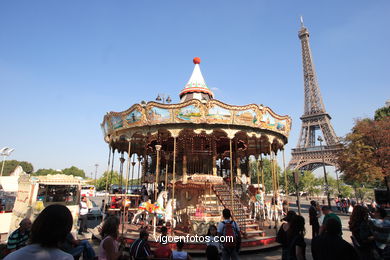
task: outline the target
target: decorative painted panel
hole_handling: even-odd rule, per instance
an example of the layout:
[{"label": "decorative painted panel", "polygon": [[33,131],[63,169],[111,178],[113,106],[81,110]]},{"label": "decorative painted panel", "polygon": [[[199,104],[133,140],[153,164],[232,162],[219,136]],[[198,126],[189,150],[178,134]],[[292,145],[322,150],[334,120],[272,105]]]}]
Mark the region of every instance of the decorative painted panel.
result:
[{"label": "decorative painted panel", "polygon": [[111,119],[111,121],[113,129],[117,129],[123,127],[123,121],[121,117],[122,116],[113,116]]},{"label": "decorative painted panel", "polygon": [[133,111],[129,113],[126,117],[126,120],[129,125],[136,123],[140,121],[142,117],[142,113],[141,112],[137,110],[133,110]]},{"label": "decorative painted panel", "polygon": [[276,125],[276,129],[282,131],[286,131],[286,127],[287,123],[286,120],[279,120]]},{"label": "decorative painted panel", "polygon": [[250,125],[254,125],[258,122],[256,112],[252,109],[247,109],[249,110],[245,110],[236,112],[235,119],[235,123],[244,123]]},{"label": "decorative painted panel", "polygon": [[191,122],[199,122],[202,115],[200,109],[194,105],[190,105],[179,109],[177,114],[177,118],[182,121]]},{"label": "decorative painted panel", "polygon": [[148,112],[148,118],[151,124],[152,123],[163,123],[171,121],[171,117],[170,112],[169,110],[157,107],[152,107]]},{"label": "decorative painted panel", "polygon": [[231,123],[232,119],[232,117],[231,112],[227,109],[224,108],[217,105],[214,105],[214,106],[210,108],[207,114],[207,122],[212,123],[227,123],[227,124]]}]

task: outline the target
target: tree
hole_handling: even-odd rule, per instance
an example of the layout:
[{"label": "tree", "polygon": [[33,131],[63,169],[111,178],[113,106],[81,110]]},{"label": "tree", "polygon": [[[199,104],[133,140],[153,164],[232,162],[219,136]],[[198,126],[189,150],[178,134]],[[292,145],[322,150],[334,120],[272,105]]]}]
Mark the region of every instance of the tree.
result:
[{"label": "tree", "polygon": [[97,190],[105,190],[106,188],[107,178],[108,176],[108,181],[109,185],[111,184],[115,184],[119,185],[120,183],[124,184],[123,179],[118,173],[119,172],[113,171],[114,172],[108,171],[110,172],[105,171],[103,175],[98,180],[97,178],[97,182],[96,186]]},{"label": "tree", "polygon": [[390,188],[389,178],[390,176],[390,117],[387,116],[379,120],[364,119],[356,121],[355,125],[350,133],[345,137],[344,144],[344,149],[339,155],[338,160],[339,170],[343,172],[343,179],[347,182],[355,182],[368,184],[376,182],[379,180],[383,182],[389,190]]},{"label": "tree", "polygon": [[[269,159],[265,158],[263,160],[263,164],[264,180],[266,191],[267,193],[272,190],[272,181],[271,166],[271,162]],[[249,165],[249,170],[251,178],[251,183],[253,184],[257,184],[258,180],[257,173],[257,168],[255,168],[259,165],[257,164],[257,160],[250,160]],[[281,188],[284,182],[284,178],[282,175],[281,167],[277,166],[276,171],[279,177],[279,185]],[[260,184],[262,183],[261,174],[260,170],[259,169],[259,174]]]},{"label": "tree", "polygon": [[[5,160],[4,163],[3,176],[8,176],[14,171],[16,167],[20,165],[26,173],[32,173],[34,169],[32,164],[30,162],[13,160]],[[0,167],[2,167],[3,162],[2,161]]]},{"label": "tree", "polygon": [[390,116],[390,107],[383,107],[378,109],[375,111],[375,115],[374,118],[377,122],[378,121]]},{"label": "tree", "polygon": [[[298,188],[299,192],[305,192],[312,196],[315,195],[319,195],[322,191],[321,182],[319,178],[316,178],[314,174],[310,171],[304,171],[302,174],[299,170],[299,179]],[[288,181],[289,193],[292,192],[296,193],[297,191],[297,186],[295,183],[294,174],[293,170],[288,173]]]},{"label": "tree", "polygon": [[43,176],[48,175],[52,174],[50,175],[60,174],[63,172],[52,169],[40,169],[38,170],[31,175],[38,176]]},{"label": "tree", "polygon": [[78,168],[74,166],[69,167],[71,168],[66,168],[62,170],[62,174],[69,175],[78,176],[84,178],[85,178],[85,174],[84,170]]}]

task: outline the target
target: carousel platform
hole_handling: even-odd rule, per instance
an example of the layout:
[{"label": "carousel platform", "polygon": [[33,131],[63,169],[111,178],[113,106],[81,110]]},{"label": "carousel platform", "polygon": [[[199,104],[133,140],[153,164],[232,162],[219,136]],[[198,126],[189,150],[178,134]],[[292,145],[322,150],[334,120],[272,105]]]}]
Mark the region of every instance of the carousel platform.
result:
[{"label": "carousel platform", "polygon": [[[257,251],[271,248],[280,246],[280,244],[276,242],[276,230],[273,228],[269,228],[267,227],[260,231],[249,231],[242,237],[241,248],[241,252],[246,252]],[[124,224],[123,239],[125,243],[125,247],[129,248],[134,241],[139,238],[139,233],[142,228],[142,225],[128,224]],[[189,242],[184,245],[184,250],[192,254],[204,254],[206,249],[206,243],[194,242]],[[152,249],[156,249],[159,245],[158,239],[161,234],[157,230],[154,235],[152,228],[148,229],[149,233],[149,244]],[[95,239],[102,240],[99,232],[99,226],[94,229],[89,229],[89,231]],[[188,235],[192,236],[196,234],[185,233],[179,230],[175,230],[173,236],[186,236]],[[176,244],[172,242],[173,243],[168,243],[171,249],[176,249]],[[122,234],[122,225],[120,225],[120,234]],[[169,236],[171,236],[171,232],[168,232]],[[162,227],[158,227],[156,229],[158,230]]]}]

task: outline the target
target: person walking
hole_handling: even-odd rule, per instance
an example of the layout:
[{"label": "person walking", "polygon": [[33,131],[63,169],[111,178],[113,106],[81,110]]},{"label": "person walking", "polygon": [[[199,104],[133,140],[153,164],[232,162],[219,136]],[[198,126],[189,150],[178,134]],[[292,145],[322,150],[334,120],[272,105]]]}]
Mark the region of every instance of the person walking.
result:
[{"label": "person walking", "polygon": [[[333,218],[336,219],[341,225],[341,219],[334,213],[331,210],[328,206],[322,206],[322,212],[324,216],[324,218],[321,225],[319,233],[321,234],[325,229],[326,223],[329,219]],[[340,234],[341,237],[342,233],[342,231]]]},{"label": "person walking", "polygon": [[50,260],[54,259],[59,260],[73,260],[73,256],[59,249],[59,244],[65,240],[67,235],[71,230],[73,225],[73,218],[71,213],[67,207],[59,204],[53,204],[46,207],[37,217],[32,225],[30,235],[30,240],[31,244],[19,249],[5,257],[4,260]]},{"label": "person walking", "polygon": [[312,238],[317,237],[315,236],[319,235],[319,231],[320,227],[318,219],[319,217],[319,213],[317,210],[317,202],[313,200],[310,203],[311,205],[309,209],[309,223],[312,227]]},{"label": "person walking", "polygon": [[31,226],[32,224],[30,219],[29,218],[25,218],[20,222],[19,227],[19,228],[12,232],[8,239],[7,246],[8,253],[11,253],[25,246],[26,246],[28,239],[29,239]]},{"label": "person walking", "polygon": [[80,223],[78,234],[81,235],[83,234],[81,233],[86,233],[87,231],[87,215],[89,211],[87,202],[87,198],[84,196],[83,196],[80,202],[79,208],[80,207],[79,213],[79,217]]},{"label": "person walking", "polygon": [[239,258],[238,255],[240,248],[241,238],[240,229],[237,223],[231,219],[231,213],[229,209],[225,208],[222,213],[224,220],[220,222],[217,228],[217,232],[219,236],[225,236],[225,240],[228,242],[223,243],[222,256],[222,260],[231,260],[229,259],[235,260]]}]

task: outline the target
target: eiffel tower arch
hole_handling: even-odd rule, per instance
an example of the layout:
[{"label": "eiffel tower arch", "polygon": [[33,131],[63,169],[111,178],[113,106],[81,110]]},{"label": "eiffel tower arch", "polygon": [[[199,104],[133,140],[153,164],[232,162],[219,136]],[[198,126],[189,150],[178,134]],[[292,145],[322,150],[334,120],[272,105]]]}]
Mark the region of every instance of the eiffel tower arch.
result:
[{"label": "eiffel tower arch", "polygon": [[[337,167],[337,159],[338,153],[342,150],[342,146],[335,132],[331,123],[331,116],[326,112],[318,83],[309,41],[309,30],[303,25],[303,21],[301,17],[301,28],[298,35],[301,42],[302,52],[304,87],[304,113],[300,118],[302,122],[298,143],[296,148],[292,149],[292,158],[288,164],[288,168],[294,170],[306,170],[313,171],[324,164]],[[316,137],[318,133],[322,134],[325,143],[321,146],[316,143]]]}]

